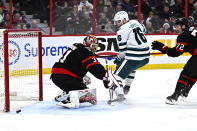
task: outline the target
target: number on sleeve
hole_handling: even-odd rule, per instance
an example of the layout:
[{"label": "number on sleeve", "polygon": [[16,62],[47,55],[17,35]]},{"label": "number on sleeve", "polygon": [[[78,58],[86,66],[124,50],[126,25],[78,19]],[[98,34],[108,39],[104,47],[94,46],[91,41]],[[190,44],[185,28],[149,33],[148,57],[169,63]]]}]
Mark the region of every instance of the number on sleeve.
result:
[{"label": "number on sleeve", "polygon": [[184,52],[184,49],[185,45],[183,44],[178,43],[176,47],[176,51],[177,50],[181,52]]},{"label": "number on sleeve", "polygon": [[122,40],[121,35],[118,35],[117,37],[118,41],[121,41]]},{"label": "number on sleeve", "polygon": [[197,35],[197,29],[194,29],[191,34],[196,37]]},{"label": "number on sleeve", "polygon": [[141,45],[143,41],[144,44],[145,42],[146,44],[147,40],[142,32],[142,30],[138,27],[134,29],[133,28],[134,35],[135,33],[135,38],[138,44]]}]

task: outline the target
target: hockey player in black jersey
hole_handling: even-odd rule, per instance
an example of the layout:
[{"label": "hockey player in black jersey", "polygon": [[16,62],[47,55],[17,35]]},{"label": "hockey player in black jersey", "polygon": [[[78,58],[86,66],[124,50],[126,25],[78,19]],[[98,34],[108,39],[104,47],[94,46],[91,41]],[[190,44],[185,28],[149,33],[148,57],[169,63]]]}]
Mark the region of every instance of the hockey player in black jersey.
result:
[{"label": "hockey player in black jersey", "polygon": [[54,84],[64,91],[62,94],[55,97],[55,100],[59,102],[58,105],[63,106],[69,108],[78,108],[80,103],[86,102],[90,102],[92,104],[96,104],[96,89],[88,89],[87,85],[83,82],[85,75],[89,72],[98,79],[103,80],[104,84],[104,85],[107,89],[106,83],[110,82],[109,81],[107,77],[105,77],[106,73],[106,71],[103,66],[99,63],[96,57],[95,53],[99,47],[98,48],[98,43],[97,38],[91,35],[86,37],[85,38],[82,44],[80,43],[76,43],[69,47],[60,59],[53,65],[52,70],[51,78]]},{"label": "hockey player in black jersey", "polygon": [[162,43],[157,41],[153,41],[152,44],[152,49],[161,51],[161,53],[166,54],[171,57],[177,57],[184,53],[184,52],[188,52],[192,55],[188,61],[185,65],[181,73],[177,82],[176,87],[174,93],[166,98],[166,104],[171,104],[173,105],[178,100],[179,96],[187,97],[190,90],[197,80],[197,35],[197,28],[191,25],[190,21],[187,20],[189,19],[184,18],[180,18],[176,20],[176,23],[175,27],[177,32],[178,32],[177,43],[175,47],[171,48],[170,48]]},{"label": "hockey player in black jersey", "polygon": [[[93,104],[96,104],[95,92],[96,91],[92,89],[88,89],[86,85],[83,81],[83,79],[85,76],[87,72],[89,72],[95,76],[97,78],[101,80],[105,77],[106,70],[104,68],[98,61],[94,53],[97,51],[98,47],[98,43],[96,37],[90,35],[85,38],[82,44],[80,43],[76,43],[69,47],[60,59],[53,65],[51,73],[51,78],[54,84],[64,91],[62,94],[55,97],[55,100],[59,102],[59,106],[60,105],[70,108],[78,108],[80,102],[87,101]],[[81,94],[85,96],[87,91],[92,96],[88,96],[86,100],[82,99],[78,101],[76,97],[81,97]],[[80,90],[80,92],[75,92],[76,90]],[[71,92],[74,91],[73,93]]]}]

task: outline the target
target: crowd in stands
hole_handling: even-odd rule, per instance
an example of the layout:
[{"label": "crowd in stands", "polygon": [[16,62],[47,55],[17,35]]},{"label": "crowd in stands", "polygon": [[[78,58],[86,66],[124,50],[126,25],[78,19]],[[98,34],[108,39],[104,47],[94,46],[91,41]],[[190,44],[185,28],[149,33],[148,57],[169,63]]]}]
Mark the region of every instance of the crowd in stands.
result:
[{"label": "crowd in stands", "polygon": [[[140,22],[146,26],[147,30],[147,34],[155,34],[162,33],[169,34],[174,33],[173,26],[175,22],[176,18],[183,17],[185,16],[185,0],[141,0],[141,14],[138,13],[138,0],[96,0],[96,33],[114,33],[116,29],[113,25],[113,18],[114,14],[118,11],[123,10],[127,11],[130,19],[140,20]],[[53,20],[53,26],[57,31],[61,31],[65,34],[91,34],[92,32],[94,14],[94,0],[53,0],[53,12],[52,16]],[[26,18],[26,14],[32,14],[36,18],[40,19],[40,22],[45,22],[49,23],[49,0],[13,0],[13,13],[12,28],[17,29],[35,29],[39,28],[38,23],[35,19],[30,21]],[[0,28],[10,28],[10,20],[8,8],[4,5],[6,0],[0,0]],[[197,0],[188,0],[188,16],[192,19],[197,23]],[[25,15],[23,11],[27,12]],[[140,17],[137,16],[140,15]]]},{"label": "crowd in stands", "polygon": [[[43,21],[48,19],[47,15],[43,10],[39,10],[38,8],[42,8],[39,6],[41,5],[38,0],[11,0],[13,1],[12,14],[12,23],[10,23],[10,10],[9,1],[4,0],[0,0],[0,28],[3,29],[7,28],[8,29],[40,29],[38,22],[36,19],[37,18],[38,18],[40,22],[43,18]],[[26,17],[28,14],[35,18],[35,19],[30,19]],[[45,17],[38,17],[38,14],[42,14],[42,16],[45,15]],[[44,6],[46,9],[46,7],[47,6],[42,5],[42,7]]]},{"label": "crowd in stands", "polygon": [[[141,5],[140,22],[146,26],[147,30],[147,34],[154,34],[163,33],[167,34],[176,33],[173,29],[173,26],[175,22],[176,18],[183,17],[185,16],[185,0],[141,0]],[[120,10],[124,10],[128,12],[130,19],[134,19],[138,20],[138,12],[137,8],[138,4],[138,0],[99,0],[97,4],[97,22],[98,32],[113,32],[114,30],[112,25],[113,23],[113,19],[114,13]],[[190,18],[194,20],[197,20],[197,0],[188,0],[188,13]]]},{"label": "crowd in stands", "polygon": [[[173,26],[175,22],[176,18],[183,17],[185,16],[185,0],[141,0],[141,5],[140,22],[146,26],[147,30],[147,34],[156,34],[161,33],[168,34],[177,33],[173,31]],[[87,34],[92,32],[93,10],[93,0],[55,0],[56,10],[62,15],[62,19],[59,21],[65,21],[65,24],[60,27],[65,29],[64,32],[66,34]],[[130,19],[134,19],[138,20],[138,0],[96,0],[96,33],[114,33],[115,29],[113,25],[113,16],[117,11],[124,10],[128,12]],[[194,20],[197,20],[197,0],[188,0],[188,16]],[[58,23],[57,19],[55,19]]]}]

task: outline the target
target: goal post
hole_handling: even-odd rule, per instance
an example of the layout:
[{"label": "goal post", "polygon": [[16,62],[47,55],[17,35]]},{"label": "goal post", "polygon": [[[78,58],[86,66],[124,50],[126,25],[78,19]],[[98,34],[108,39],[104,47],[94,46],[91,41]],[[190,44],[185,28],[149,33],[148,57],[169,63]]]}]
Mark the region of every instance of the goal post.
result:
[{"label": "goal post", "polygon": [[[16,108],[26,105],[28,105],[29,101],[43,101],[43,89],[42,66],[42,34],[40,30],[10,30],[2,29],[0,32],[0,40],[2,44],[0,46],[0,80],[1,84],[0,93],[0,110],[2,109],[6,112],[8,112],[15,107]],[[21,101],[26,101],[24,105],[24,103],[20,105]],[[28,83],[27,81],[32,81]],[[34,82],[33,84],[30,83]],[[12,103],[10,102],[15,101]],[[16,106],[19,105],[19,107]]]}]

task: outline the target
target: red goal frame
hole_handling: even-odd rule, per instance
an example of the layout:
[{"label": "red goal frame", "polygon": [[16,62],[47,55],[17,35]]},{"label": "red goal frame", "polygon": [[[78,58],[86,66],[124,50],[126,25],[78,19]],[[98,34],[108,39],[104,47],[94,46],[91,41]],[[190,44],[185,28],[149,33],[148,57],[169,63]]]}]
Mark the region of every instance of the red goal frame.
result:
[{"label": "red goal frame", "polygon": [[9,55],[8,51],[9,53],[8,36],[9,32],[38,32],[38,66],[39,74],[38,72],[39,82],[39,94],[38,99],[39,101],[43,101],[43,85],[42,68],[42,34],[40,30],[20,30],[8,29],[3,31],[4,38],[3,43],[4,41],[4,80],[5,88],[4,86],[5,92],[5,105],[4,110],[5,112],[9,112],[10,110],[10,95],[9,78]]}]

